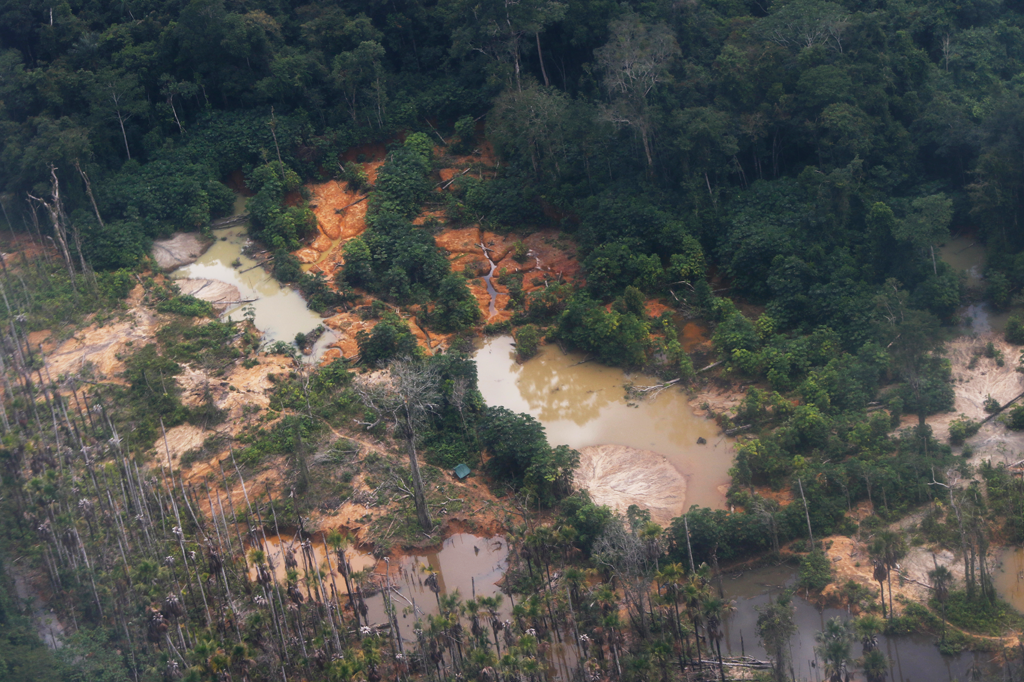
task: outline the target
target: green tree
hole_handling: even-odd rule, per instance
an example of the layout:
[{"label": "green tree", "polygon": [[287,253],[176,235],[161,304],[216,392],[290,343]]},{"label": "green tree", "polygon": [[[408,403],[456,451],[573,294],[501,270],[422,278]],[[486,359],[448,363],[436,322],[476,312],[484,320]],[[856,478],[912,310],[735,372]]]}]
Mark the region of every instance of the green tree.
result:
[{"label": "green tree", "polygon": [[775,600],[757,609],[758,615],[756,626],[759,640],[771,658],[773,675],[775,682],[785,682],[790,679],[787,671],[789,667],[787,660],[790,642],[797,629],[794,619],[795,608],[792,603],[792,592],[784,589]]},{"label": "green tree", "polygon": [[944,194],[936,194],[915,199],[911,202],[912,212],[902,221],[898,221],[893,224],[893,235],[897,240],[906,242],[918,249],[928,248],[930,251],[934,274],[938,274],[934,250],[934,245],[949,235],[949,224],[953,215],[952,200]]},{"label": "green tree", "polygon": [[943,625],[941,639],[945,643],[946,629],[946,606],[949,596],[950,590],[953,584],[954,576],[945,566],[937,566],[928,574],[932,587],[935,600],[939,602],[941,606]]},{"label": "green tree", "polygon": [[473,326],[483,317],[476,299],[468,288],[464,276],[460,273],[451,272],[442,279],[436,295],[436,305],[431,315],[431,319],[439,330],[447,332],[458,331]]},{"label": "green tree", "polygon": [[828,677],[829,682],[843,682],[847,675],[847,666],[851,659],[849,651],[851,640],[851,634],[848,624],[843,622],[838,616],[826,621],[824,629],[815,635],[816,646],[815,651],[822,660],[823,670]]},{"label": "green tree", "polygon": [[382,366],[397,358],[416,356],[419,352],[416,338],[412,333],[407,323],[400,318],[395,313],[388,311],[368,334],[364,329],[357,333],[357,340],[361,361],[368,366],[373,367]]},{"label": "green tree", "polygon": [[515,345],[517,357],[520,362],[527,360],[536,355],[540,344],[541,336],[536,326],[529,324],[518,329],[515,335]]},{"label": "green tree", "polygon": [[593,52],[602,73],[602,81],[611,101],[602,115],[613,124],[634,129],[640,137],[648,171],[652,171],[654,163],[655,114],[652,110],[651,99],[657,87],[668,79],[670,63],[681,53],[679,47],[670,29],[664,24],[645,24],[639,15],[631,13],[609,25],[610,38],[608,43]]}]

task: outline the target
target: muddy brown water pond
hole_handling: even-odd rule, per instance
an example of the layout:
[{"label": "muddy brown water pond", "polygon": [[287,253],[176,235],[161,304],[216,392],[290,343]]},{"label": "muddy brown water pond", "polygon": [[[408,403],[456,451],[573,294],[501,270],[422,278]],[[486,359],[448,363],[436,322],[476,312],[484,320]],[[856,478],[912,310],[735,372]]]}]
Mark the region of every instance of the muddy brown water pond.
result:
[{"label": "muddy brown water pond", "polygon": [[[626,399],[624,385],[631,381],[639,385],[656,384],[658,379],[640,374],[626,374],[623,370],[585,361],[583,354],[563,352],[555,345],[544,345],[535,357],[523,364],[516,363],[512,337],[502,336],[487,339],[475,355],[480,389],[487,404],[530,414],[544,425],[550,445],[566,444],[574,448],[605,444],[623,445],[661,453],[687,480],[685,508],[695,505],[723,508],[734,454],[733,439],[724,437],[714,421],[695,415],[683,390],[671,386],[653,398],[634,404]],[[698,437],[707,440],[704,445],[697,444]]]},{"label": "muddy brown water pond", "polygon": [[[500,593],[497,583],[507,568],[508,547],[503,537],[486,538],[460,533],[447,538],[439,549],[418,553],[408,553],[379,560],[373,555],[351,548],[345,551],[353,575],[361,574],[358,579],[366,596],[367,586],[380,585],[389,577],[393,586],[392,595],[404,641],[416,642],[414,627],[417,618],[438,614],[438,601],[433,592],[424,582],[430,572],[436,572],[441,595],[459,592],[463,600],[470,600],[474,595],[491,597]],[[298,538],[284,536],[267,536],[265,551],[273,562],[277,581],[283,584],[286,576],[284,552],[288,547],[294,552],[302,591],[309,594],[304,580],[306,573]],[[387,624],[382,593],[377,591],[365,597],[370,624]],[[324,571],[325,587],[330,595],[333,588],[328,577],[326,547],[321,537],[310,541],[315,563]],[[346,587],[338,569],[336,556],[331,552],[330,563],[334,570],[334,582],[340,595],[346,595]],[[511,602],[505,597],[500,611],[502,619],[509,619],[511,612]],[[251,571],[250,578],[255,580],[255,573]],[[343,605],[348,598],[342,597]]]},{"label": "muddy brown water pond", "polygon": [[999,596],[1019,612],[1024,613],[1024,548],[1014,547],[1008,547],[1001,552],[999,560],[999,567],[994,573],[994,582],[996,590]]},{"label": "muddy brown water pond", "polygon": [[[251,308],[254,314],[254,324],[263,334],[263,341],[268,344],[277,341],[293,342],[297,333],[309,333],[322,323],[320,315],[310,310],[299,292],[281,284],[254,259],[244,254],[243,250],[250,244],[247,224],[211,231],[216,240],[195,262],[175,270],[171,276],[176,279],[211,279],[231,284],[238,288],[242,299],[253,301],[228,308],[221,317],[242,320],[246,308]],[[308,361],[317,362],[328,346],[336,340],[336,334],[328,329],[315,343],[311,354],[303,357]],[[235,215],[244,212],[244,197],[236,202]]]},{"label": "muddy brown water pond", "polygon": [[[785,587],[793,587],[797,578],[797,571],[790,566],[761,568],[722,578],[726,598],[733,601],[736,610],[725,619],[722,655],[751,655],[761,660],[767,660],[767,654],[758,641],[756,632],[757,608],[765,605]],[[944,656],[940,654],[933,638],[925,634],[895,637],[879,636],[880,649],[886,654],[891,666],[888,680],[895,682],[949,682],[975,679],[978,672],[997,672],[1002,658],[990,665],[991,654],[964,653],[957,656]],[[853,618],[844,609],[821,609],[798,596],[792,601],[795,608],[794,618],[798,631],[791,641],[790,652],[793,677],[797,680],[822,680],[820,660],[815,663],[815,634],[824,629],[826,621],[838,616],[845,621]],[[861,644],[856,640],[849,649],[853,659],[861,656]],[[863,679],[863,674],[857,674],[854,679]]]}]

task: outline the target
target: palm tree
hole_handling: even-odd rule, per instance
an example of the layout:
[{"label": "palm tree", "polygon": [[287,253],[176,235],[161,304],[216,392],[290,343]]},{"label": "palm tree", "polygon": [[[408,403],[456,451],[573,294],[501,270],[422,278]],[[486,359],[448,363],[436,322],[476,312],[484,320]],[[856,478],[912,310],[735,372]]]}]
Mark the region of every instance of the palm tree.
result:
[{"label": "palm tree", "polygon": [[722,624],[728,612],[735,610],[734,604],[717,597],[709,597],[700,605],[706,625],[706,630],[709,640],[714,643],[714,649],[717,653],[719,663],[721,680],[725,682],[724,668],[721,650],[721,640],[724,635],[722,631]]},{"label": "palm tree", "polygon": [[849,626],[838,617],[826,621],[825,629],[815,635],[816,645],[815,649],[817,653],[823,660],[824,670],[829,682],[845,682],[848,678],[847,665],[850,659],[849,652],[851,637]]},{"label": "palm tree", "polygon": [[875,558],[873,562],[873,578],[879,583],[880,589],[880,598],[883,614],[883,618],[886,617],[886,609],[884,583],[888,575],[888,571],[884,562],[880,559]]},{"label": "palm tree", "polygon": [[787,678],[786,669],[786,656],[792,636],[798,631],[794,621],[794,608],[791,601],[792,591],[784,590],[774,602],[769,601],[767,605],[758,608],[757,631],[759,640],[772,659],[772,666],[776,682],[785,682]]},{"label": "palm tree", "polygon": [[[899,562],[906,554],[908,549],[905,540],[902,535],[896,532],[887,530],[879,533],[871,548],[871,554],[886,567],[885,575],[889,590],[889,618],[893,617],[893,605],[891,581],[891,574]],[[878,569],[876,564],[875,575],[878,580]]]},{"label": "palm tree", "polygon": [[862,655],[867,655],[878,647],[877,635],[884,629],[884,622],[876,616],[868,614],[854,621],[854,628],[857,635],[861,637],[862,649]]},{"label": "palm tree", "polygon": [[682,657],[683,635],[679,612],[679,601],[686,578],[685,571],[680,563],[671,563],[657,573],[655,578],[659,586],[664,588],[672,604],[674,612],[673,627],[676,639],[679,644],[679,653],[678,660],[681,673],[685,672]]},{"label": "palm tree", "polygon": [[940,566],[936,564],[935,569],[929,572],[928,576],[932,584],[936,600],[940,602],[941,607],[943,624],[942,637],[942,642],[945,641],[946,624],[945,613],[946,605],[949,595],[949,590],[953,582],[954,575],[944,566]]},{"label": "palm tree", "polygon": [[649,521],[641,530],[639,534],[640,539],[644,542],[644,552],[648,561],[652,561],[655,565],[655,570],[659,569],[659,558],[662,553],[661,538],[663,534],[663,528],[659,525]]},{"label": "palm tree", "polygon": [[888,672],[889,664],[887,657],[881,650],[876,648],[872,650],[863,656],[861,663],[867,682],[885,682],[886,677]]}]

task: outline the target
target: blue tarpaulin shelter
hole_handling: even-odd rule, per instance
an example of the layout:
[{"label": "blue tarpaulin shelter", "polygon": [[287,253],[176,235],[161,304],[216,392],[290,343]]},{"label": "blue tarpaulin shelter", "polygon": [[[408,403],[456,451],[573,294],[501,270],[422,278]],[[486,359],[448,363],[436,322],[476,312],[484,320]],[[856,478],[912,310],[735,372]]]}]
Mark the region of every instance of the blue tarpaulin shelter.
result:
[{"label": "blue tarpaulin shelter", "polygon": [[463,463],[456,466],[453,471],[456,476],[461,480],[466,478],[471,472],[471,469],[465,464]]}]

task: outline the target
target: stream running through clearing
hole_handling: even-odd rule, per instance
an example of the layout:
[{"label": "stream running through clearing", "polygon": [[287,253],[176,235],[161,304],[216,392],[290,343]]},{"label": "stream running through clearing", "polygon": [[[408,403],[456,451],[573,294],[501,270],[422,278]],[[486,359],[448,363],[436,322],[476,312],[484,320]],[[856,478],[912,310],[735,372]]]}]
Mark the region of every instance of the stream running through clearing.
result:
[{"label": "stream running through clearing", "polygon": [[985,246],[971,236],[961,236],[950,239],[938,249],[941,259],[966,277],[967,303],[960,311],[964,326],[974,332],[984,334],[993,332],[1001,334],[1004,330],[1012,311],[999,311],[992,308],[989,303],[981,299],[985,286],[985,280],[983,276],[986,260]]},{"label": "stream running through clearing", "polygon": [[[247,224],[211,230],[216,241],[194,262],[177,269],[170,276],[176,279],[211,279],[237,286],[243,300],[255,300],[231,307],[223,313],[222,318],[239,320],[243,317],[245,308],[250,307],[254,314],[254,325],[263,335],[264,345],[279,341],[293,343],[297,333],[307,334],[323,323],[320,315],[309,309],[300,293],[280,283],[254,259],[242,253],[250,243]],[[311,355],[302,356],[306,362],[317,362],[328,346],[336,340],[336,333],[327,329],[314,344]],[[236,201],[234,215],[244,213],[245,197],[239,197]]]}]

